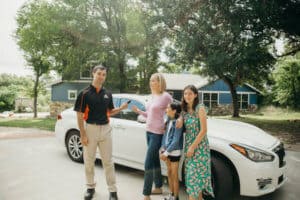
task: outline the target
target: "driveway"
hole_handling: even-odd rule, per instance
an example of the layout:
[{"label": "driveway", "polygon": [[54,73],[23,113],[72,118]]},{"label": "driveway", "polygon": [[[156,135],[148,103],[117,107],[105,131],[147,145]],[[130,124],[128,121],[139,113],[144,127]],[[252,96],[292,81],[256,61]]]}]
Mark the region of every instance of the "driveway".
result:
[{"label": "driveway", "polygon": [[[77,200],[81,200],[85,189],[84,183],[85,181],[83,164],[79,164],[71,161],[68,156],[64,147],[57,141],[52,132],[42,131],[35,129],[25,129],[0,127],[0,200]],[[300,195],[299,187],[300,183],[300,152],[291,151],[287,151],[287,175],[289,179],[284,186],[274,193],[259,198],[241,197],[237,197],[233,200],[298,200]],[[116,166],[118,188],[120,200],[137,200],[142,199],[143,172],[136,170],[120,166]],[[108,193],[106,187],[102,166],[98,163],[95,170],[97,183],[95,200],[108,199]],[[182,187],[181,192],[181,200],[187,199]],[[163,196],[153,196],[151,200],[162,200]],[[165,185],[163,190],[167,191],[167,186]]]}]

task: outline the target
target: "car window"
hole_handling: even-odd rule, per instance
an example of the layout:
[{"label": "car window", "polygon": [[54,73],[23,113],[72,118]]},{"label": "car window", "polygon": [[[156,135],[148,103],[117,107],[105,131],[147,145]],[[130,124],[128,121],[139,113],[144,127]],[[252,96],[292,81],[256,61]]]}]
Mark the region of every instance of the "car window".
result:
[{"label": "car window", "polygon": [[[113,103],[115,108],[118,108],[120,105],[120,98],[114,97],[113,98]],[[110,117],[117,118],[121,118],[121,114],[119,113],[116,114]]]},{"label": "car window", "polygon": [[131,109],[133,105],[137,106],[140,110],[145,111],[145,106],[140,102],[136,100],[127,98],[122,98],[120,101],[120,106],[123,103],[129,101],[127,100],[131,100],[131,101],[128,106],[128,108],[120,112],[120,118],[128,120],[131,120],[136,121],[138,116],[138,114],[136,114],[136,113],[131,110],[133,109]]},{"label": "car window", "polygon": [[114,107],[119,107],[120,105],[120,98],[114,97],[113,96],[113,101]]}]

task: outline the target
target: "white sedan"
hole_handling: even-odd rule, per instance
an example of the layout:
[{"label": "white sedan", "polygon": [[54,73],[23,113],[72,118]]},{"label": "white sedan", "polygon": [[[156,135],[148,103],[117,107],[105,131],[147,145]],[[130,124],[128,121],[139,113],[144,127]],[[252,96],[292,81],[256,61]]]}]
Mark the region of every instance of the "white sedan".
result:
[{"label": "white sedan", "polygon": [[[277,138],[270,135],[258,128],[249,124],[234,121],[218,119],[208,119],[208,136],[210,144],[212,163],[212,179],[214,191],[217,200],[223,200],[230,199],[234,191],[238,191],[241,195],[250,196],[260,196],[274,191],[283,185],[286,181],[285,170],[286,172],[285,153],[283,145]],[[117,107],[126,101],[131,100],[129,108],[110,118],[110,122],[113,128],[113,155],[115,163],[142,170],[144,170],[144,161],[147,147],[145,133],[145,125],[144,120],[130,109],[132,105],[136,105],[139,109],[144,110],[149,97],[140,95],[128,94],[113,94],[114,105]],[[65,145],[69,156],[73,161],[82,162],[83,160],[82,146],[80,142],[80,136],[76,118],[76,113],[71,108],[62,112],[58,117],[55,128],[56,137]],[[180,162],[179,176],[182,181],[184,171],[183,162],[184,158],[183,156]],[[162,166],[162,173],[166,176],[166,168],[164,164]]]}]

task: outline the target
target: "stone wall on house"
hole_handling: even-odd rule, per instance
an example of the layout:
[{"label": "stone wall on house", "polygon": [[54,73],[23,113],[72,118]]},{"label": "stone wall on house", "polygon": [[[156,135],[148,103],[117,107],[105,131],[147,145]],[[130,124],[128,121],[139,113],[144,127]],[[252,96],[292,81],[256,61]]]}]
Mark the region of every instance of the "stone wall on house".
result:
[{"label": "stone wall on house", "polygon": [[25,97],[20,97],[15,99],[15,111],[20,112],[32,111],[33,109],[33,99]]},{"label": "stone wall on house", "polygon": [[71,103],[62,102],[54,101],[56,102],[51,102],[49,106],[50,106],[50,117],[58,117],[56,116],[64,110],[73,106],[75,104]]},{"label": "stone wall on house", "polygon": [[[224,104],[222,105],[218,105],[218,106],[213,108],[209,110],[208,115],[214,116],[218,116],[231,115],[232,113],[233,107],[232,109],[232,104]],[[258,107],[258,106],[253,104],[248,106],[248,109],[244,110],[240,110],[240,114],[244,114],[253,113],[257,111]]]}]

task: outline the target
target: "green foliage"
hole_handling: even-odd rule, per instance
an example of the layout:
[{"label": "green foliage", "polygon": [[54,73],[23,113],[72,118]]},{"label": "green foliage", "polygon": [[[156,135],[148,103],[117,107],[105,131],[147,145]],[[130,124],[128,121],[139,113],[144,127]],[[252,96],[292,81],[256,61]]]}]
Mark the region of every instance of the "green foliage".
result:
[{"label": "green foliage", "polygon": [[[24,77],[19,77],[15,75],[4,74],[0,74],[0,111],[13,110],[15,109],[15,99],[19,97],[25,98],[23,97],[31,98],[32,100],[33,96],[34,98],[33,91],[34,82],[31,76]],[[51,77],[43,76],[41,79],[38,90],[40,91],[40,94],[38,100],[38,104],[44,109],[42,110],[46,110],[46,107],[49,107],[50,95],[49,91],[46,90],[46,85],[50,83],[51,81]]]},{"label": "green foliage", "polygon": [[[260,22],[266,29],[272,30],[272,35],[278,38],[283,37],[285,41],[285,49],[284,56],[289,55],[293,55],[300,51],[300,31],[299,20],[300,0],[273,0],[271,1],[251,1],[252,4],[256,5],[255,9],[259,16]],[[277,56],[282,56],[276,52],[275,52]]]},{"label": "green foliage", "polygon": [[214,79],[219,78],[224,80],[228,85],[231,90],[234,106],[233,116],[238,116],[237,98],[235,89],[237,86],[249,81],[261,83],[269,73],[275,59],[269,51],[269,44],[273,42],[272,38],[269,31],[259,24],[259,15],[256,11],[257,5],[250,1],[238,1],[233,0],[227,1],[197,1],[168,0],[164,1],[145,1],[155,10],[161,10],[155,17],[158,23],[164,23],[167,31],[171,32],[175,39],[173,50],[178,53],[171,53],[175,56],[174,61],[182,64],[183,68],[190,67],[197,65],[201,68],[200,72],[213,78]]},{"label": "green foliage", "polygon": [[9,118],[5,119],[0,119],[0,126],[14,127],[29,128],[38,128],[44,130],[54,131],[54,130],[56,119],[51,118],[47,118],[27,119],[22,119]]},{"label": "green foliage", "polygon": [[3,111],[10,110],[14,110],[15,100],[16,97],[21,97],[26,96],[27,90],[27,86],[31,84],[32,82],[30,78],[28,77],[18,77],[14,75],[4,74],[0,74],[0,112]]},{"label": "green foliage", "polygon": [[277,63],[276,69],[273,73],[274,81],[275,81],[274,92],[275,99],[273,100],[283,106],[289,106],[293,108],[300,108],[300,59],[295,57],[289,57],[287,58],[282,60]]},{"label": "green foliage", "polygon": [[1,87],[0,94],[0,112],[2,111],[9,110],[13,110],[14,108],[14,100],[16,96],[15,92],[8,87]]},{"label": "green foliage", "polygon": [[[113,90],[122,92],[133,89],[130,85],[133,81],[138,88],[141,88],[136,83],[138,75],[146,73],[142,70],[151,68],[151,72],[153,65],[157,68],[157,55],[159,48],[152,48],[160,44],[155,38],[161,38],[151,34],[151,29],[148,25],[147,18],[141,11],[140,4],[135,1],[127,0],[120,1],[114,0],[92,0],[88,1],[82,0],[73,1],[67,0],[57,0],[52,2],[46,1],[32,1],[25,5],[19,12],[17,20],[18,22],[18,28],[16,34],[19,44],[25,51],[34,52],[38,52],[41,59],[50,63],[51,67],[61,74],[64,80],[79,79],[80,73],[85,71],[89,73],[91,68],[97,64],[101,63],[109,68],[109,76],[107,80],[107,86]],[[138,61],[138,67],[128,65],[128,59],[134,59]],[[154,63],[150,67],[148,61],[150,60]],[[147,72],[142,78],[149,76]],[[146,58],[147,62],[141,60]],[[149,55],[149,54],[153,55],[152,59]]]}]

